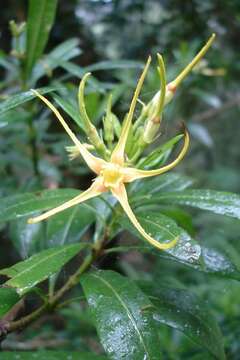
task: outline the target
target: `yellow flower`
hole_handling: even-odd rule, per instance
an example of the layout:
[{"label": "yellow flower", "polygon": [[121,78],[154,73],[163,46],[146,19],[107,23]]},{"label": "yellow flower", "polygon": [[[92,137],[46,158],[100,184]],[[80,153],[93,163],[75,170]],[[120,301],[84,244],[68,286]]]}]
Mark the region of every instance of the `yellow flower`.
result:
[{"label": "yellow flower", "polygon": [[[92,184],[88,189],[72,199],[59,206],[36,217],[28,219],[28,223],[36,223],[46,219],[64,210],[108,191],[118,200],[131,222],[143,237],[152,245],[160,249],[168,249],[174,246],[179,238],[176,238],[168,243],[160,243],[147,233],[142,227],[135,216],[129,204],[125,184],[144,178],[159,175],[168,171],[173,168],[182,160],[186,153],[189,146],[189,135],[185,127],[184,130],[184,142],[181,150],[175,160],[168,164],[158,169],[150,170],[143,170],[128,166],[125,159],[126,155],[125,150],[136,104],[146,75],[151,61],[149,57],[135,90],[129,111],[124,121],[120,137],[110,156],[109,162],[92,154],[83,143],[82,144],[69,127],[57,109],[43,96],[36,91],[32,90],[34,94],[42,100],[54,113],[75,145],[75,148],[85,161],[90,169],[97,175]],[[174,91],[179,84],[196,63],[205,53],[211,44],[214,36],[212,36],[206,45],[197,55],[191,63],[183,71],[179,76],[162,90],[165,96],[160,96],[161,100],[161,104],[163,104],[169,91]],[[81,95],[83,94],[85,79],[84,82],[80,87]],[[90,123],[83,103],[86,121]],[[158,53],[159,66],[161,66],[162,58]],[[94,134],[99,142],[98,135],[94,133]],[[104,146],[99,150],[105,151]],[[83,102],[83,95],[80,100]]]}]

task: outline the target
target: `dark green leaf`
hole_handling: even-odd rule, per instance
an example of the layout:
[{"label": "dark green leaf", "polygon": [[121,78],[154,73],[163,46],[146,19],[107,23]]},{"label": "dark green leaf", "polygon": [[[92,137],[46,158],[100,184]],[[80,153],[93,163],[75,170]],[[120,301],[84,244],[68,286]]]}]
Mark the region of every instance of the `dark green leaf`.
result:
[{"label": "dark green leaf", "polygon": [[156,195],[153,197],[150,196],[146,198],[146,203],[160,202],[170,204],[177,204],[189,206],[194,207],[205,210],[208,210],[217,214],[225,215],[233,217],[240,219],[240,196],[236,194],[211,190],[188,190],[180,192],[172,192]]},{"label": "dark green leaf", "polygon": [[94,211],[90,207],[86,206],[76,206],[69,209],[50,218],[47,224],[47,229],[46,234],[47,242],[46,246],[53,246],[62,245],[67,243],[71,243],[79,241],[79,240],[88,227],[94,222],[96,217]]},{"label": "dark green leaf", "polygon": [[[149,179],[140,180],[133,183],[131,194],[132,192],[131,200],[134,202],[144,202],[144,203],[150,199],[155,199],[156,193],[160,192],[165,194],[165,192],[170,191],[181,191],[189,187],[193,184],[193,180],[186,176],[176,173],[170,173],[159,176],[153,177]],[[154,197],[151,195],[154,194]]]},{"label": "dark green leaf", "polygon": [[[18,251],[22,259],[25,259],[30,256],[39,251],[43,250],[46,246],[45,241],[46,243],[45,225],[44,223],[28,224],[27,221],[28,217],[23,217],[11,222],[9,228],[9,232],[10,238],[12,242]],[[59,244],[54,244],[57,245]]]},{"label": "dark green leaf", "polygon": [[173,257],[169,255],[166,251],[162,252],[156,250],[149,246],[140,246],[122,246],[111,248],[105,251],[106,255],[108,253],[120,252],[139,251],[147,253],[152,252],[159,257],[168,261],[173,261],[178,262],[187,266],[195,269],[199,271],[231,279],[240,280],[240,271],[232,261],[224,254],[218,251],[201,246],[201,256],[198,262],[193,263],[186,260],[186,262],[180,258]]},{"label": "dark green leaf", "polygon": [[[147,233],[151,234],[151,236],[159,242],[166,243],[171,241],[178,237],[178,241],[175,247],[164,251],[169,254],[181,262],[186,262],[192,264],[198,264],[200,259],[201,253],[201,247],[182,229],[176,224],[174,220],[162,214],[143,210],[139,210],[135,212],[138,219],[141,224]],[[145,241],[146,244],[148,244],[144,238],[140,234],[125,217],[118,219],[122,226],[131,231],[135,235]]]},{"label": "dark green leaf", "polygon": [[156,308],[154,312],[154,319],[158,322],[162,323],[181,331],[200,346],[204,347],[218,359],[225,359],[222,334],[216,321],[205,303],[200,300],[192,293],[188,291],[180,289],[173,289],[157,287],[153,287],[147,283],[143,285],[143,290],[147,293]]},{"label": "dark green leaf", "polygon": [[17,303],[20,299],[20,298],[15,289],[6,287],[0,287],[0,319]]},{"label": "dark green leaf", "polygon": [[104,348],[110,359],[123,360],[155,359],[157,360],[161,359],[160,350],[160,345],[156,328],[153,323],[152,314],[144,309],[153,307],[147,296],[142,293],[135,283],[115,272],[111,271],[100,271],[92,273],[86,274],[81,281],[100,339]]},{"label": "dark green leaf", "polygon": [[26,52],[27,56],[26,61],[26,77],[30,77],[29,76],[35,63],[42,54],[46,45],[54,21],[57,5],[58,0],[40,0],[42,1],[29,0],[29,8],[27,24],[27,41]]},{"label": "dark green leaf", "polygon": [[[8,99],[5,100],[0,103],[0,115],[1,115],[10,110],[22,104],[31,100],[37,96],[30,91],[25,91],[27,92],[22,92],[18,94],[12,95],[10,95]],[[42,87],[44,88],[40,88],[36,89],[39,93],[44,94],[51,92],[56,90],[56,87]]]},{"label": "dark green leaf", "polygon": [[[37,211],[45,210],[59,205],[79,194],[80,192],[79,190],[71,189],[59,189],[55,190],[45,190],[33,193],[25,193],[7,197],[1,200],[0,209],[0,221],[5,221],[14,220],[31,213]],[[84,204],[78,205],[82,207],[88,206]]]},{"label": "dark green leaf", "polygon": [[178,225],[185,230],[192,236],[196,235],[196,231],[193,223],[193,219],[191,215],[184,210],[177,207],[167,207],[169,206],[163,207],[161,205],[161,210],[160,210],[162,214],[167,216],[175,220]]},{"label": "dark green leaf", "polygon": [[19,294],[21,295],[27,292],[36,285],[40,282],[46,279],[61,269],[62,266],[66,263],[73,257],[82,249],[87,245],[85,244],[71,244],[73,245],[61,246],[45,250],[35,255],[24,261],[19,262],[11,267],[0,270],[0,275],[5,275],[11,278],[4,284],[12,287],[16,287]]},{"label": "dark green leaf", "polygon": [[106,360],[108,359],[104,356],[98,355],[90,353],[80,352],[57,351],[36,351],[30,352],[32,351],[25,352],[27,351],[17,351],[15,352],[1,352],[1,360]]},{"label": "dark green leaf", "polygon": [[240,269],[238,269],[234,263],[228,258],[228,256],[220,251],[202,246],[202,261],[200,265],[195,264],[194,268],[208,273],[234,279],[240,281]]}]

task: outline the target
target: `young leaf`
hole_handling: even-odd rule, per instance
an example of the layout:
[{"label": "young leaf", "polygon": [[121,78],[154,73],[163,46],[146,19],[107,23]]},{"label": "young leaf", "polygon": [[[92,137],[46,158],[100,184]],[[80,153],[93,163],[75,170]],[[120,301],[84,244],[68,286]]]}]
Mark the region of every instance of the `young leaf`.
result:
[{"label": "young leaf", "polygon": [[188,291],[180,289],[174,289],[157,287],[153,287],[147,283],[143,284],[143,289],[150,298],[156,308],[153,310],[155,321],[169,326],[181,331],[196,343],[202,347],[204,347],[219,360],[225,359],[222,334],[216,321],[212,314],[209,310],[205,303],[200,300],[192,293]]},{"label": "young leaf", "polygon": [[188,190],[180,192],[172,192],[155,195],[151,198],[150,196],[146,198],[146,203],[160,202],[170,204],[176,204],[189,206],[205,210],[208,210],[217,214],[225,215],[239,219],[240,219],[240,196],[236,194],[211,190],[202,190],[198,189],[196,190]]},{"label": "young leaf", "polygon": [[16,291],[15,289],[7,287],[0,287],[0,319],[17,303],[20,299],[20,297]]},{"label": "young leaf", "polygon": [[41,282],[58,271],[73,257],[81,250],[87,245],[85,244],[71,244],[73,245],[61,246],[45,250],[35,255],[24,261],[19,262],[11,267],[0,270],[0,274],[10,277],[10,279],[4,285],[13,287],[17,288],[18,294],[23,295],[31,289],[40,282]]},{"label": "young leaf", "polygon": [[110,359],[119,360],[136,360],[140,359],[157,360],[161,359],[160,346],[157,331],[150,312],[144,310],[153,307],[147,296],[142,292],[134,282],[113,271],[100,271],[87,274],[82,277],[81,282],[85,294],[102,344]]},{"label": "young leaf", "polygon": [[46,45],[54,21],[57,5],[58,0],[40,0],[42,1],[29,0],[29,8],[27,24],[27,40],[26,53],[27,57],[25,67],[26,77],[27,79],[30,75],[33,67],[35,63],[39,58],[42,54]]},{"label": "young leaf", "polygon": [[78,352],[62,351],[15,351],[17,352],[10,351],[12,352],[1,352],[1,360],[108,360],[105,356],[93,354],[93,353]]}]

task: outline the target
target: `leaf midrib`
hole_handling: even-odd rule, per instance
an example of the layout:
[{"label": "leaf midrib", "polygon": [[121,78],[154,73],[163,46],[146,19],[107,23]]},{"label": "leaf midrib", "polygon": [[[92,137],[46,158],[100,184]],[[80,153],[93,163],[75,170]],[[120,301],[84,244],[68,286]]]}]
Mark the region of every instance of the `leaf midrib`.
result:
[{"label": "leaf midrib", "polygon": [[[11,278],[8,282],[8,283],[12,282],[11,283],[17,279],[30,271],[35,267],[40,265],[42,263],[50,259],[55,256],[59,255],[59,253],[64,252],[66,252],[66,247],[59,249],[59,251],[52,254],[42,259],[41,258],[39,262],[33,264],[33,265],[22,271],[15,276]],[[76,246],[76,244],[73,245]]]},{"label": "leaf midrib", "polygon": [[165,227],[164,226],[157,223],[153,221],[143,217],[139,216],[137,217],[148,223],[160,228],[161,229],[167,233],[169,233],[171,236],[175,238],[175,237],[179,235],[177,233],[175,234]]},{"label": "leaf midrib", "polygon": [[119,301],[123,308],[126,310],[127,314],[127,315],[132,323],[138,335],[139,335],[140,341],[142,344],[145,352],[148,357],[149,360],[151,359],[145,343],[140,329],[138,329],[138,327],[133,315],[131,313],[127,306],[120,296],[110,284],[104,279],[94,274],[91,275],[104,283],[106,287],[108,287],[113,293]]}]

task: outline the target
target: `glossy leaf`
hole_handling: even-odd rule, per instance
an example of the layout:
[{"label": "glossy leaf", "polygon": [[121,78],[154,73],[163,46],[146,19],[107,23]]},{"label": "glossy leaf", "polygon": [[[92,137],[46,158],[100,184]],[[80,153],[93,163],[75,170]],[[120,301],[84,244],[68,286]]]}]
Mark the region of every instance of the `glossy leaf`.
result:
[{"label": "glossy leaf", "polygon": [[54,21],[57,5],[58,0],[40,0],[42,1],[29,0],[29,5],[27,25],[27,39],[26,52],[27,56],[26,61],[26,76],[28,78],[35,63],[43,53],[45,47]]},{"label": "glossy leaf", "polygon": [[197,270],[203,272],[222,277],[238,280],[240,280],[240,271],[237,267],[226,255],[219,251],[201,246],[201,256],[198,262],[194,262],[194,263],[177,258],[170,255],[165,251],[163,252],[157,251],[153,248],[145,245],[138,245],[134,246],[120,246],[108,249],[105,252],[106,254],[111,253],[121,253],[133,251],[139,251],[145,253],[154,253],[154,255],[166,260],[169,262],[170,261],[178,262],[189,267]]},{"label": "glossy leaf", "polygon": [[15,289],[7,287],[0,287],[0,319],[17,303],[20,299],[19,295],[18,294]]},{"label": "glossy leaf", "polygon": [[82,249],[87,245],[85,244],[71,244],[73,245],[61,246],[45,250],[35,255],[24,261],[19,262],[11,267],[0,270],[0,274],[11,278],[5,284],[5,285],[17,288],[17,292],[21,295],[27,292],[40,282],[41,282],[58,271],[73,257]]},{"label": "glossy leaf", "polygon": [[229,259],[227,255],[220,251],[202,246],[202,259],[201,264],[197,264],[193,266],[193,267],[197,269],[208,273],[233,279],[240,281],[240,269],[238,269],[236,265]]},{"label": "glossy leaf", "polygon": [[225,215],[240,219],[240,196],[236,194],[211,190],[188,190],[180,192],[171,192],[157,195],[152,199],[150,195],[146,200],[146,203],[159,202],[163,202],[169,204],[176,204],[189,206],[205,210],[208,210],[217,214]]},{"label": "glossy leaf", "polygon": [[111,271],[100,271],[87,274],[82,278],[81,282],[102,344],[109,358],[119,360],[136,360],[140,359],[157,360],[161,359],[160,348],[157,331],[152,318],[152,314],[143,310],[153,306],[147,296],[141,291],[135,283],[115,272]]},{"label": "glossy leaf", "polygon": [[37,252],[42,250],[46,248],[46,242],[47,240],[45,232],[45,223],[32,224],[28,224],[27,221],[28,217],[23,217],[11,222],[9,225],[9,233],[11,241],[14,245],[20,255],[22,259],[25,259]]},{"label": "glossy leaf", "polygon": [[[189,187],[193,184],[193,180],[189,177],[176,173],[168,173],[170,174],[165,174],[147,179],[142,180],[134,182],[132,187],[131,194],[132,194],[131,198],[132,202],[137,202],[145,203],[149,200],[155,199],[158,192],[164,193],[168,191],[181,191]],[[152,194],[155,196],[152,198]]]},{"label": "glossy leaf", "polygon": [[50,246],[65,245],[63,244],[78,242],[83,234],[90,225],[95,221],[96,217],[94,211],[86,205],[84,207],[80,206],[76,206],[69,209],[64,212],[57,214],[53,217],[49,218],[47,225],[46,234],[47,242],[46,246]]},{"label": "glossy leaf", "polygon": [[[10,97],[0,103],[0,115],[1,115],[10,110],[15,108],[20,105],[31,100],[36,97],[31,91],[25,91],[27,92],[22,92],[14,95],[8,96]],[[44,88],[35,89],[41,94],[45,94],[53,91],[56,90],[56,87],[42,87]]]},{"label": "glossy leaf", "polygon": [[[36,211],[42,211],[59,205],[79,194],[80,192],[79,190],[71,189],[58,189],[56,190],[45,190],[33,193],[24,193],[6,197],[1,200],[0,209],[0,221],[6,221],[18,219],[18,218],[29,214]],[[79,206],[81,206],[81,207],[89,206],[83,204]]]},{"label": "glossy leaf", "polygon": [[[139,210],[134,212],[135,213],[139,221],[147,233],[151,234],[152,237],[160,242],[166,243],[171,241],[178,237],[178,241],[175,247],[168,249],[164,251],[172,256],[178,260],[178,261],[185,262],[192,264],[198,264],[200,259],[201,253],[201,247],[182,229],[177,225],[175,221],[168,217],[162,214],[143,210]],[[139,237],[144,240],[140,234],[130,223],[125,217],[118,219],[118,220],[123,227],[131,231],[135,236]]]},{"label": "glossy leaf", "polygon": [[108,359],[104,356],[98,355],[91,353],[80,352],[60,351],[17,351],[11,352],[13,351],[9,352],[1,352],[1,360],[106,360]]},{"label": "glossy leaf", "polygon": [[155,321],[164,324],[181,331],[201,347],[205,347],[217,359],[225,359],[222,334],[214,317],[204,302],[200,300],[192,293],[188,291],[180,289],[171,289],[157,286],[153,288],[150,284],[145,284],[143,288],[150,298],[156,308],[154,311],[154,317]]}]

